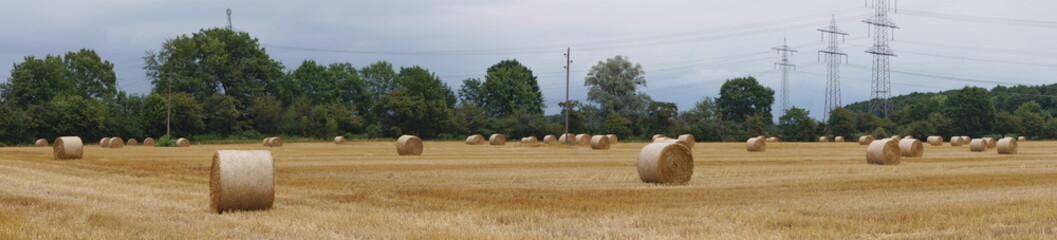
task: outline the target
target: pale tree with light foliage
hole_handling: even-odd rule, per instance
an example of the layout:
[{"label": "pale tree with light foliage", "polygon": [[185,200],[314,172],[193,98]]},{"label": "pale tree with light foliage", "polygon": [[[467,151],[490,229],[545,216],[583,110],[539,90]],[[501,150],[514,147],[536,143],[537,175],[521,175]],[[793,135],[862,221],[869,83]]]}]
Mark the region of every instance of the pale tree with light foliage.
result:
[{"label": "pale tree with light foliage", "polygon": [[589,86],[588,100],[597,104],[602,112],[614,111],[634,121],[642,118],[647,106],[653,101],[648,95],[638,90],[638,87],[646,87],[645,73],[640,64],[630,62],[627,57],[617,56],[600,62],[590,69],[585,80],[585,86]]}]

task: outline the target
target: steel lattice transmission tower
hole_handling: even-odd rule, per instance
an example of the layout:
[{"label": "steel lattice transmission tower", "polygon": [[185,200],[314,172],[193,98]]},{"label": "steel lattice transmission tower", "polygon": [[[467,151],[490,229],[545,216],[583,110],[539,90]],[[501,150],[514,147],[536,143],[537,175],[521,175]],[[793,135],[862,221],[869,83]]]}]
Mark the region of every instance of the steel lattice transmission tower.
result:
[{"label": "steel lattice transmission tower", "polygon": [[783,45],[771,49],[778,51],[781,57],[780,61],[775,63],[775,67],[780,69],[782,73],[781,78],[781,107],[780,111],[783,116],[788,109],[788,83],[790,70],[795,70],[796,66],[789,61],[789,56],[793,53],[799,52],[787,45],[787,40],[783,39]]},{"label": "steel lattice transmission tower", "polygon": [[837,38],[840,37],[842,41],[848,34],[837,26],[834,16],[829,26],[817,29],[823,34],[823,41],[827,40],[825,35],[829,34],[828,41],[828,46],[824,49],[819,51],[819,54],[824,55],[827,66],[826,98],[824,108],[824,114],[823,119],[828,120],[829,112],[836,108],[841,106],[840,74],[839,67],[842,59],[847,60],[847,54],[840,49]]},{"label": "steel lattice transmission tower", "polygon": [[863,21],[868,24],[870,31],[874,38],[874,45],[869,49],[865,51],[873,55],[872,79],[872,83],[870,107],[870,112],[876,113],[886,118],[892,110],[892,106],[890,100],[891,94],[890,71],[890,66],[889,57],[896,56],[889,46],[890,37],[893,36],[892,31],[899,28],[887,15],[894,10],[893,0],[874,0],[873,7],[875,10],[875,15]]}]

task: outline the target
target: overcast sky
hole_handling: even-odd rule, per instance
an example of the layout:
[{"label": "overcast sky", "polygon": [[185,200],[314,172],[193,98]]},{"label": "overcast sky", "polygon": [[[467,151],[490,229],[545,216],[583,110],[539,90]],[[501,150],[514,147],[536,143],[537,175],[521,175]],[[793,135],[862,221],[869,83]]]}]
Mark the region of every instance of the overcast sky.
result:
[{"label": "overcast sky", "polygon": [[[93,1],[7,1],[0,10],[0,33],[0,77],[7,80],[12,65],[29,55],[40,56],[90,48],[115,65],[120,88],[131,93],[148,93],[151,86],[142,69],[144,51],[158,49],[165,40],[207,28],[227,25],[226,8],[232,8],[234,28],[251,33],[289,72],[307,58],[323,63],[350,62],[359,68],[382,59],[399,66],[422,66],[434,72],[455,90],[468,77],[483,77],[486,68],[502,59],[517,59],[535,71],[543,91],[548,114],[559,112],[557,103],[564,100],[564,47],[572,47],[571,99],[586,100],[583,78],[590,66],[619,54],[643,65],[648,84],[644,91],[658,101],[675,102],[684,111],[705,97],[716,97],[724,79],[750,75],[779,92],[780,76],[773,67],[779,56],[769,49],[782,44],[783,37],[800,52],[791,59],[799,71],[791,75],[790,105],[808,109],[816,119],[822,117],[826,70],[816,54],[824,45],[816,29],[828,25],[832,15],[849,35],[841,47],[850,55],[848,63],[840,68],[843,105],[869,98],[871,56],[863,52],[872,43],[863,20],[874,13],[861,1],[835,0],[673,1],[610,0],[605,1],[536,0],[523,1],[467,0],[443,1],[177,1],[101,0]],[[939,1],[903,0],[891,18],[900,26],[891,45],[899,56],[892,58],[892,69],[917,75],[896,72],[892,76],[893,95],[960,88],[966,84],[991,88],[997,83],[1050,84],[1057,64],[1057,1],[1041,0],[998,1],[990,0]],[[341,51],[308,51],[293,48],[305,48]]]}]

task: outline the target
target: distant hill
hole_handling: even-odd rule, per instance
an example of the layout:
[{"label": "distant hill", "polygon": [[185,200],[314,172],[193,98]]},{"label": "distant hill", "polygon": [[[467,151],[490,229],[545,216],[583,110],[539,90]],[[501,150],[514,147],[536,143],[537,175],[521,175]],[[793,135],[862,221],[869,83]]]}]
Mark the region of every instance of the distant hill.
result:
[{"label": "distant hill", "polygon": [[[996,111],[1004,111],[1013,112],[1022,104],[1029,101],[1036,101],[1046,110],[1052,114],[1057,116],[1057,84],[1035,86],[1019,85],[1011,87],[999,86],[988,90],[995,105]],[[945,95],[955,90],[949,90],[945,91],[932,93],[922,93],[916,92],[904,95],[891,97],[894,112],[919,99],[930,98],[940,95]],[[868,112],[870,101],[861,101],[846,105],[845,108],[855,111]],[[955,103],[945,103],[948,104],[957,104]]]}]

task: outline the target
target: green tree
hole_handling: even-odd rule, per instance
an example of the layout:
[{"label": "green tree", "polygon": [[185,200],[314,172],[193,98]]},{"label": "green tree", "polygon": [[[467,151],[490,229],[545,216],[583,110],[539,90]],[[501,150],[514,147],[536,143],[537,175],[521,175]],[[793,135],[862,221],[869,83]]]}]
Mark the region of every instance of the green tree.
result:
[{"label": "green tree", "polygon": [[619,136],[629,136],[633,134],[633,131],[630,126],[632,121],[622,116],[618,113],[616,111],[610,110],[606,117],[605,124],[605,132],[611,134],[615,134]]},{"label": "green tree", "polygon": [[627,57],[617,56],[599,62],[590,69],[585,79],[584,85],[588,87],[588,100],[599,105],[600,109],[604,113],[612,110],[625,117],[637,120],[643,116],[647,108],[653,101],[648,95],[638,90],[639,86],[646,87],[645,73],[640,64],[630,62]]},{"label": "green tree", "polygon": [[829,119],[827,123],[828,133],[834,136],[842,136],[849,137],[854,135],[857,131],[856,114],[850,110],[838,107],[832,110],[830,113]]},{"label": "green tree", "polygon": [[237,108],[238,104],[237,100],[231,96],[221,95],[213,95],[207,99],[203,106],[204,116],[203,121],[208,132],[226,136],[238,130],[238,119],[242,114]]},{"label": "green tree", "polygon": [[478,106],[470,104],[462,104],[452,110],[450,120],[452,128],[451,133],[463,135],[484,133],[483,129],[485,120],[483,110]]},{"label": "green tree", "polygon": [[469,78],[464,80],[462,85],[458,91],[462,105],[470,105],[479,107],[483,106],[487,94],[484,88],[483,83],[480,79],[473,78]]},{"label": "green tree", "polygon": [[1016,115],[1011,114],[1005,111],[1001,111],[996,114],[994,121],[995,121],[994,132],[996,132],[1005,135],[1003,134],[1023,133],[1025,129],[1023,123],[1023,119]]},{"label": "green tree", "polygon": [[[186,92],[191,94],[197,99],[202,101],[215,94],[222,94],[233,97],[240,103],[249,103],[253,97],[265,95],[267,91],[277,92],[275,84],[283,76],[281,63],[272,59],[259,44],[257,39],[244,32],[238,32],[224,28],[202,29],[190,36],[182,35],[164,42],[158,51],[148,51],[145,57],[147,74],[152,80],[154,93],[167,93],[171,76],[173,92]],[[245,105],[238,108],[245,109]]]},{"label": "green tree", "polygon": [[907,136],[914,136],[918,138],[923,139],[929,136],[935,135],[937,131],[933,125],[928,121],[920,120],[922,121],[915,121],[907,125],[902,132],[902,135]]},{"label": "green tree", "polygon": [[414,134],[423,137],[434,137],[448,127],[449,111],[456,100],[453,92],[438,78],[432,73],[425,69],[416,66],[408,68],[401,68],[397,82],[399,86],[398,90],[389,93],[380,100],[380,114],[382,122],[387,130],[394,135],[405,134]]},{"label": "green tree", "polygon": [[771,106],[774,102],[774,91],[764,86],[760,85],[754,77],[746,77],[732,79],[725,82],[720,89],[720,97],[716,100],[716,104],[726,120],[741,121],[752,115],[759,115],[765,118],[769,123],[772,119]]},{"label": "green tree", "polygon": [[523,65],[516,60],[503,60],[487,69],[487,73],[485,80],[481,86],[485,92],[479,96],[483,96],[483,101],[479,102],[484,111],[487,116],[496,117],[504,117],[509,115],[518,110],[531,114],[536,114],[538,115],[543,113],[543,98],[536,77],[529,68]]},{"label": "green tree", "polygon": [[748,136],[763,136],[768,135],[767,129],[770,127],[769,121],[765,119],[759,115],[751,115],[746,118],[743,125]]},{"label": "green tree", "polygon": [[995,110],[990,95],[986,89],[975,87],[965,87],[965,88],[951,92],[948,97],[947,102],[957,104],[946,104],[943,114],[953,120],[952,129],[956,132],[972,136],[981,136],[990,132],[994,128],[995,118]]},{"label": "green tree", "polygon": [[107,101],[113,98],[117,91],[116,84],[116,76],[113,70],[113,64],[100,58],[93,50],[83,49],[76,52],[69,52],[62,56],[55,56],[49,55],[43,58],[28,56],[21,62],[14,65],[11,71],[11,77],[8,82],[0,85],[0,93],[6,103],[24,108],[33,105],[46,103],[55,97],[75,95],[100,101]]},{"label": "green tree", "polygon": [[38,114],[38,118],[42,121],[42,125],[47,127],[44,131],[46,136],[81,136],[87,139],[93,139],[108,134],[105,132],[106,110],[106,106],[100,101],[75,95],[70,95],[66,96],[58,96],[52,99],[47,104],[34,106],[29,109]]},{"label": "green tree", "polygon": [[391,63],[384,61],[379,61],[360,69],[360,75],[364,81],[367,81],[368,91],[374,95],[372,99],[380,99],[384,96],[394,91],[399,88],[397,81],[398,76]]},{"label": "green tree", "polygon": [[779,118],[778,133],[778,137],[785,141],[794,141],[807,142],[815,140],[817,128],[817,124],[815,120],[809,117],[809,111],[794,107],[786,111],[784,115]]},{"label": "green tree", "polygon": [[1049,112],[1043,110],[1040,104],[1035,101],[1028,101],[1018,107],[1014,114],[1021,119],[1024,131],[1016,132],[1017,133],[1021,133],[1037,131],[1043,128],[1043,126],[1048,119],[1052,117]]},{"label": "green tree", "polygon": [[254,129],[262,133],[269,134],[277,133],[282,121],[284,111],[282,101],[275,97],[271,96],[258,96],[251,99],[251,103],[246,111],[247,116]]},{"label": "green tree", "polygon": [[[205,128],[203,120],[204,117],[202,104],[196,101],[193,96],[188,93],[175,93],[171,95],[172,97],[172,119],[171,124],[172,136],[188,136],[199,133]],[[144,119],[146,132],[151,136],[163,136],[166,132],[167,108],[167,99],[165,95],[159,94],[150,94],[144,101]]]},{"label": "green tree", "polygon": [[[582,103],[576,100],[572,100],[567,102],[560,102],[559,105],[564,109],[569,109],[568,123],[569,121],[568,133],[583,133],[589,131],[586,121],[584,106]],[[564,129],[565,118],[560,118],[560,123]],[[564,116],[565,111],[561,112]]]},{"label": "green tree", "polygon": [[[938,135],[947,137],[956,135],[953,129],[953,121],[942,114],[943,113],[935,112],[928,115],[928,121],[935,129]],[[925,136],[924,134],[919,136]]]},{"label": "green tree", "polygon": [[653,102],[648,106],[646,113],[646,117],[643,122],[644,132],[656,134],[674,135],[672,128],[672,120],[678,113],[678,108],[674,103],[666,102]]},{"label": "green tree", "polygon": [[1043,127],[1039,133],[1035,136],[1030,136],[1033,137],[1040,137],[1048,139],[1053,139],[1057,138],[1057,118],[1052,118],[1045,122],[1043,126]]}]

